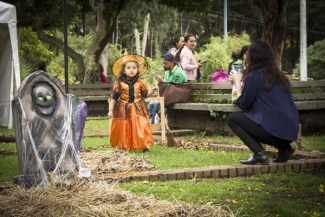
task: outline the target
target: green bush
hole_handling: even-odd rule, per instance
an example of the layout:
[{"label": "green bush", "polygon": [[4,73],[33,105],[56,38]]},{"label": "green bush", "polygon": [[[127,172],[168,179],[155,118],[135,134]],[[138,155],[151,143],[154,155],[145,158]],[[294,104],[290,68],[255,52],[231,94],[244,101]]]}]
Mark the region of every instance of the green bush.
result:
[{"label": "green bush", "polygon": [[[325,38],[324,40],[315,42],[314,44],[308,47],[307,52],[307,78],[311,78],[316,80],[325,79],[325,70],[324,72],[325,64],[325,58],[324,60],[325,54]],[[293,72],[296,76],[300,76],[300,64],[298,63],[293,71]]]}]

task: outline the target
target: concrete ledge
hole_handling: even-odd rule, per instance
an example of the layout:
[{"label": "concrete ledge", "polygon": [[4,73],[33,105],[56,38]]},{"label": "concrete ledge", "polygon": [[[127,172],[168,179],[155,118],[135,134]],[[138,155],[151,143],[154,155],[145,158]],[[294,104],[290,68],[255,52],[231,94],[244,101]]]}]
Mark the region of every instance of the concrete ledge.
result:
[{"label": "concrete ledge", "polygon": [[203,103],[177,103],[175,104],[167,107],[167,111],[169,109],[187,110],[206,111],[213,111],[232,112],[240,112],[242,111],[240,108],[236,107],[232,104],[221,104]]},{"label": "concrete ledge", "polygon": [[[213,111],[232,112],[239,112],[243,111],[240,108],[236,107],[232,104],[223,104],[203,103],[177,103],[175,104],[166,108],[169,109],[187,110],[208,111]],[[298,110],[311,110],[324,109],[325,107],[325,101],[321,100],[317,101],[303,101],[295,102],[296,106],[297,106]]]}]

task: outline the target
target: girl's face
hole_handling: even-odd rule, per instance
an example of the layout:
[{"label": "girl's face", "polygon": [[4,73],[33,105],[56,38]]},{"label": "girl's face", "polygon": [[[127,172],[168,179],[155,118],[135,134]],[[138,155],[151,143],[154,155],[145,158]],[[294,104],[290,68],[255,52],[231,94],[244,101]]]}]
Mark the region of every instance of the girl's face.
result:
[{"label": "girl's face", "polygon": [[130,62],[126,62],[125,64],[124,73],[126,75],[127,79],[129,79],[135,77],[138,73],[138,67],[136,62],[128,61]]},{"label": "girl's face", "polygon": [[186,46],[191,49],[191,50],[195,48],[196,44],[196,40],[194,36],[190,36],[192,37],[189,37],[188,41],[186,42],[185,43]]},{"label": "girl's face", "polygon": [[179,41],[176,43],[177,50],[178,49],[179,49],[183,46],[185,42],[184,41],[184,37],[180,37]]}]

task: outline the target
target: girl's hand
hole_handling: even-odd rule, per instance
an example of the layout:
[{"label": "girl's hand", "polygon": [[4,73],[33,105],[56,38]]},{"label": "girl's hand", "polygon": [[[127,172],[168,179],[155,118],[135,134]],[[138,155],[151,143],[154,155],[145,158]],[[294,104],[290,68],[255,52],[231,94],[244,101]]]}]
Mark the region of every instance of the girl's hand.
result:
[{"label": "girl's hand", "polygon": [[153,93],[154,92],[158,90],[158,86],[156,86],[152,88]]},{"label": "girl's hand", "polygon": [[164,82],[163,77],[161,75],[157,75],[155,78],[159,81],[157,82]]},{"label": "girl's hand", "polygon": [[112,117],[112,112],[108,112],[108,118],[111,119]]}]

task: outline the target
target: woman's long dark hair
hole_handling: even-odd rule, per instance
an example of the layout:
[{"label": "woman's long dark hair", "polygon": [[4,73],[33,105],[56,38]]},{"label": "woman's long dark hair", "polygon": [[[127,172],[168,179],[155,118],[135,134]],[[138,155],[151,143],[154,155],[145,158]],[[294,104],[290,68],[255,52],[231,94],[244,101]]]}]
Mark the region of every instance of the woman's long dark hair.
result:
[{"label": "woman's long dark hair", "polygon": [[250,72],[261,69],[265,69],[266,72],[264,80],[265,82],[264,87],[266,91],[272,90],[273,85],[277,82],[279,86],[283,91],[290,92],[291,88],[291,84],[276,62],[275,60],[273,51],[270,45],[266,41],[260,40],[256,40],[249,46],[247,55],[246,59],[247,65],[244,71],[243,76],[243,82]]},{"label": "woman's long dark hair", "polygon": [[170,48],[174,48],[173,47],[177,48],[177,44],[182,36],[180,35],[179,35],[172,37],[170,40]]},{"label": "woman's long dark hair", "polygon": [[187,43],[190,37],[194,37],[194,38],[196,37],[192,34],[187,34],[184,38],[184,42],[185,42],[183,46],[179,49],[175,56],[175,60],[178,62],[180,62],[180,56],[181,52],[185,45],[185,43]]}]

